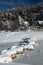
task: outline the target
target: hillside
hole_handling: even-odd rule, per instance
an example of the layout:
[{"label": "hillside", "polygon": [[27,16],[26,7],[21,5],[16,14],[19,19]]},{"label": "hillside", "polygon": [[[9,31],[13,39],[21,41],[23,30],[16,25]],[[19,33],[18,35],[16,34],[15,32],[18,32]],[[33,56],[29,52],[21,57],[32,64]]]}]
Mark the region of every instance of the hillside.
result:
[{"label": "hillside", "polygon": [[[25,30],[29,29],[29,27],[32,27],[39,26],[40,29],[40,23],[39,25],[38,20],[43,21],[43,3],[38,3],[40,4],[26,6],[22,7],[20,7],[9,9],[4,11],[0,11],[0,32],[1,30],[10,31],[8,30],[12,31]],[[43,25],[42,26],[43,28]]]}]

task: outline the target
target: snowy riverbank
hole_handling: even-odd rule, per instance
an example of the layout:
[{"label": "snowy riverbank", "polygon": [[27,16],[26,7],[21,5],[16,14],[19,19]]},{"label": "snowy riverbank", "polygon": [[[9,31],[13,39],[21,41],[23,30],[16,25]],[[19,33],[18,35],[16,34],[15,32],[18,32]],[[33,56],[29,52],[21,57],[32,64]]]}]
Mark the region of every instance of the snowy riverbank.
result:
[{"label": "snowy riverbank", "polygon": [[12,42],[16,42],[22,40],[22,39],[31,37],[32,38],[37,38],[37,40],[41,40],[39,39],[43,40],[43,32],[39,31],[40,32],[36,31],[27,31],[23,32],[0,32],[0,43]]}]

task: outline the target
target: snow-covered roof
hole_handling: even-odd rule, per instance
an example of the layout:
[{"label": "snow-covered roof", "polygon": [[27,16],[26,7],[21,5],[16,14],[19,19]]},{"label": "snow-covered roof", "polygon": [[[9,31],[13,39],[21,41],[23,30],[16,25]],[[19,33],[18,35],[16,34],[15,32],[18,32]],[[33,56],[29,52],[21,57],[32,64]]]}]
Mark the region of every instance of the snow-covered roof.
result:
[{"label": "snow-covered roof", "polygon": [[38,21],[40,25],[41,23],[42,25],[43,21],[39,21]]}]

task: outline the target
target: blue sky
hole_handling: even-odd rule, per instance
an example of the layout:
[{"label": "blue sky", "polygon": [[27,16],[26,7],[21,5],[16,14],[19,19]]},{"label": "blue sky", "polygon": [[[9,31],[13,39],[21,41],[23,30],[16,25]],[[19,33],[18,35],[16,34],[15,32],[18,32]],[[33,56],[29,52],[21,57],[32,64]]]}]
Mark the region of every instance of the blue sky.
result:
[{"label": "blue sky", "polygon": [[5,9],[15,7],[27,5],[31,4],[35,4],[41,2],[43,2],[43,0],[0,0],[0,9]]}]

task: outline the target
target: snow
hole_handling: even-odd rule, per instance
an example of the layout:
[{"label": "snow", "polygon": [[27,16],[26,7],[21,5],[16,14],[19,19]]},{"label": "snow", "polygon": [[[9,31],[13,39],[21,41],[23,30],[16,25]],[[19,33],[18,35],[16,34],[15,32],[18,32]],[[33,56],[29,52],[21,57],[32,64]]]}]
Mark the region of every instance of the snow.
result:
[{"label": "snow", "polygon": [[16,48],[18,52],[22,52],[23,51],[23,47],[18,47]]},{"label": "snow", "polygon": [[8,52],[7,51],[7,49],[3,50],[2,50],[1,54]]},{"label": "snow", "polygon": [[43,21],[39,21],[38,21],[40,25],[41,23],[42,25]]},{"label": "snow", "polygon": [[11,51],[10,50],[5,53],[7,55],[11,56],[11,54],[16,54],[16,49],[15,49]]},{"label": "snow", "polygon": [[25,44],[24,49],[28,48],[28,45],[26,45]]},{"label": "snow", "polygon": [[7,63],[12,62],[12,59],[9,57],[0,57],[0,63]]},{"label": "snow", "polygon": [[36,44],[35,41],[32,41],[28,44],[35,45]]},{"label": "snow", "polygon": [[11,48],[7,49],[1,51],[1,54],[5,54],[11,56],[11,54],[16,54],[16,47],[18,46],[12,46]]},{"label": "snow", "polygon": [[14,50],[17,46],[12,46],[10,50]]},{"label": "snow", "polygon": [[36,40],[43,39],[43,32],[39,32],[29,31],[25,32],[27,31],[23,32],[0,32],[0,43],[13,42],[17,42],[22,40],[23,39],[28,37],[29,39],[29,37],[34,38],[38,39]]},{"label": "snow", "polygon": [[29,49],[34,49],[34,48],[30,43],[28,46]]},{"label": "snow", "polygon": [[[36,31],[25,31],[25,32],[0,32],[0,44],[4,43],[5,45],[7,42],[18,42],[18,41],[21,42],[21,40],[26,39],[28,38],[29,40],[28,41],[29,43],[28,44],[22,43],[26,45],[21,45],[20,47],[18,44],[17,46],[12,46],[11,48],[3,50],[1,53],[2,53],[2,55],[0,55],[0,63],[9,63],[9,62],[12,62],[11,56],[10,58],[11,54],[16,54],[18,50],[18,52],[23,52],[23,49],[27,48],[31,50],[31,49],[34,49],[34,46],[32,44],[36,44],[35,41],[40,40],[40,39],[43,40],[43,32],[38,32],[38,31],[36,32]],[[30,38],[30,39],[29,38]],[[9,43],[10,44],[10,43]],[[3,55],[4,55],[4,56]]]}]

